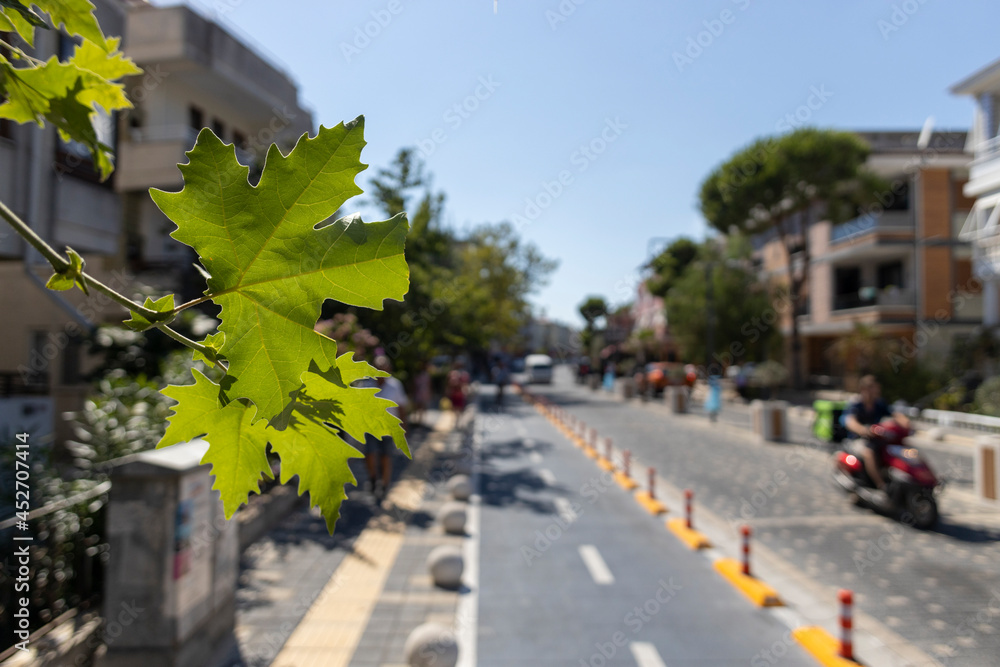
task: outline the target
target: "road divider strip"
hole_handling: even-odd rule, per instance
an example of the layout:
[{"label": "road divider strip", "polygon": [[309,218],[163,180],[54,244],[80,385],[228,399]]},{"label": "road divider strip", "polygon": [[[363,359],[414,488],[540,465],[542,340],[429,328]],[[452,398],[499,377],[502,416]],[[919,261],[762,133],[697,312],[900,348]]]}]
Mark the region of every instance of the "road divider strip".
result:
[{"label": "road divider strip", "polygon": [[[751,574],[749,564],[749,547],[750,529],[745,525],[741,530],[743,541],[743,559],[723,558],[712,545],[708,537],[693,528],[691,513],[692,492],[684,491],[686,518],[669,519],[665,524],[669,531],[693,550],[698,550],[712,561],[714,569],[725,579],[758,606],[771,608],[773,614],[790,614],[794,619],[780,618],[790,629],[792,637],[824,667],[857,667],[860,663],[853,658],[851,609],[852,599],[849,591],[840,591],[842,637],[839,642],[823,628],[813,625],[806,625],[794,610],[787,608],[776,590]],[[524,391],[523,396],[530,403],[572,442],[594,458],[602,469],[613,472],[614,480],[628,492],[640,486],[630,474],[630,451],[622,451],[622,470],[617,470],[613,463],[610,438],[606,444],[607,456],[602,456],[580,436],[587,433],[584,422],[546,400]],[[648,468],[651,488],[634,494],[636,501],[652,514],[659,515],[668,511],[665,505],[655,497],[654,487],[655,469]],[[663,665],[653,645],[639,642],[634,645],[633,656],[642,665]],[[646,658],[655,660],[646,664],[639,656]]]},{"label": "road divider strip", "polygon": [[634,496],[635,500],[652,515],[657,516],[668,512],[668,508],[660,501],[654,497],[650,496],[649,491],[639,491]]},{"label": "road divider strip", "polygon": [[668,529],[691,549],[696,550],[711,548],[711,542],[705,535],[691,528],[688,528],[685,520],[681,518],[670,519],[666,523]]},{"label": "road divider strip", "polygon": [[792,630],[792,636],[803,648],[825,667],[856,667],[860,663],[841,657],[838,652],[839,643],[832,635],[822,628],[815,626],[805,626]]},{"label": "road divider strip", "polygon": [[725,579],[744,594],[759,607],[783,606],[783,602],[777,592],[767,584],[748,574],[744,574],[742,563],[735,559],[729,558],[722,558],[713,563],[714,568]]}]

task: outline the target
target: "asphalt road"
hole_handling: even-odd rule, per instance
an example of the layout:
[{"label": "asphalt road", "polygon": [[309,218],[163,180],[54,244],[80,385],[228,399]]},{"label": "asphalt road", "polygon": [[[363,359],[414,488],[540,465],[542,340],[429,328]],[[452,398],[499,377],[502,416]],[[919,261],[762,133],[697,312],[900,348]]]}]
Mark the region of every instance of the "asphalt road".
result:
[{"label": "asphalt road", "polygon": [[[754,527],[756,538],[812,580],[829,587],[851,587],[855,592],[856,606],[944,665],[964,666],[1000,665],[1000,513],[976,503],[967,487],[971,458],[954,447],[942,446],[928,452],[933,465],[958,482],[946,489],[940,498],[942,519],[936,529],[922,532],[854,505],[831,483],[829,454],[801,445],[758,443],[738,426],[747,423],[738,410],[724,409],[722,421],[714,426],[700,414],[673,415],[660,403],[623,402],[572,383],[569,372],[559,372],[552,386],[533,386],[531,390],[559,404],[647,464],[655,466],[659,475],[678,487],[693,489],[701,507],[735,527],[745,522]],[[630,531],[635,556],[671,549],[667,535],[664,544],[651,547],[662,531]],[[577,564],[568,555],[560,571],[567,576]],[[583,475],[594,466],[576,453]],[[616,494],[601,495],[600,501],[610,503]],[[611,537],[615,524],[600,527]],[[567,471],[575,462],[566,460]]]},{"label": "asphalt road", "polygon": [[[759,609],[715,573],[708,558],[687,549],[663,527],[663,519],[652,517],[601,471],[534,409],[512,396],[501,415],[481,415],[478,426],[481,434],[479,487],[481,496],[478,637],[477,665],[639,665],[643,667],[690,665],[762,665],[777,664],[792,666],[817,664],[791,640],[788,628],[771,611]],[[576,406],[585,411],[621,409],[608,403]]]}]

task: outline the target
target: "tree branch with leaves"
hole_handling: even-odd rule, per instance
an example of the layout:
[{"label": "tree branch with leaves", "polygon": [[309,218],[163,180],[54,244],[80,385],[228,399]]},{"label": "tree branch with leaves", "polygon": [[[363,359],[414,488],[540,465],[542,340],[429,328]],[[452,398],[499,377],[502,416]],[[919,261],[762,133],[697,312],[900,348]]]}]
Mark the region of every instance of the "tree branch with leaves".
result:
[{"label": "tree branch with leaves", "polygon": [[[150,191],[156,205],[177,225],[173,238],[194,248],[208,283],[203,297],[175,306],[173,294],[136,303],[87,274],[82,256],[69,247],[61,254],[1,202],[0,217],[49,261],[54,272],[48,283],[49,289],[105,293],[131,314],[124,324],[137,331],[157,327],[192,350],[195,357],[220,366],[227,372],[218,384],[194,370],[194,384],[169,387],[162,392],[176,402],[160,447],[204,437],[210,446],[202,462],[210,464],[228,518],[271,473],[266,456],[268,445],[281,459],[281,482],[299,476],[299,493],[310,492],[311,503],[320,507],[332,533],[346,484],[355,482],[347,461],[361,455],[338,436],[340,430],[363,442],[366,434],[391,438],[409,455],[401,422],[386,410],[393,403],[375,396],[377,389],[351,386],[360,379],[387,375],[347,354],[338,355],[337,342],[314,329],[324,300],[331,299],[353,306],[381,310],[385,300],[401,301],[409,288],[409,270],[403,253],[408,224],[403,212],[381,222],[363,223],[358,215],[331,219],[348,199],[362,192],[354,180],[366,166],[360,162],[365,121],[361,118],[320,130],[314,138],[304,134],[286,155],[271,145],[258,184],[250,185],[248,168],[238,162],[233,144],[225,144],[208,129],[202,130],[181,169],[185,183],[181,192]],[[99,108],[109,112],[131,107],[118,79],[141,71],[118,51],[119,40],[104,37],[87,0],[0,0],[0,32],[13,31],[30,49],[37,31],[58,26],[82,41],[65,63],[54,57],[43,63],[17,44],[8,44],[8,56],[0,55],[0,118],[54,125],[64,139],[86,144],[104,179],[113,171],[113,149],[98,141],[93,122]],[[168,326],[181,311],[210,300],[221,308],[219,331],[200,341],[190,340]]]}]

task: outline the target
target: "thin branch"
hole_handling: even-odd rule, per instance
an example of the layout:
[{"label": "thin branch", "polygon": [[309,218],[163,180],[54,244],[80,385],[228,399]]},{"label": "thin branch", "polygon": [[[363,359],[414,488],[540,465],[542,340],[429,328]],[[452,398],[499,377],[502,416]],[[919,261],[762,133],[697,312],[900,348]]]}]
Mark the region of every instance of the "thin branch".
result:
[{"label": "thin branch", "polygon": [[45,62],[27,54],[20,48],[4,40],[0,39],[0,46],[6,47],[12,54],[16,53],[18,57],[32,62],[38,65],[44,65]]},{"label": "thin branch", "polygon": [[[24,239],[43,255],[56,273],[61,273],[71,266],[69,261],[63,257],[33,230],[28,224],[23,221],[0,200],[0,217],[4,218],[14,229]],[[129,299],[86,273],[80,273],[86,284],[105,294],[117,303],[131,312],[139,314],[152,322],[160,321],[173,316],[173,313],[164,313],[149,309]]]},{"label": "thin branch", "polygon": [[70,266],[69,261],[65,259],[42,239],[29,225],[19,218],[0,200],[0,214],[19,234],[42,254],[50,263],[56,272],[61,272]]},{"label": "thin branch", "polygon": [[[215,355],[215,351],[203,345],[184,336],[178,332],[172,329],[167,324],[155,325],[159,329],[176,341],[188,347],[201,353],[210,359]],[[228,366],[220,360],[215,361],[226,370],[228,370]]]}]

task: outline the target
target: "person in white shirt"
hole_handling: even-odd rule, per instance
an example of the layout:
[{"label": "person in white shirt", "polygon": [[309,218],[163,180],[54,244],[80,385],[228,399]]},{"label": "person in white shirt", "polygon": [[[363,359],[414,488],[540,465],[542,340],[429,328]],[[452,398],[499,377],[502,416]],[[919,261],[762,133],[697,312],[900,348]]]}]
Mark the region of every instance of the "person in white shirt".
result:
[{"label": "person in white shirt", "polygon": [[[379,439],[367,433],[365,456],[367,469],[369,476],[369,486],[379,500],[383,499],[392,479],[392,461],[396,445],[390,436]],[[396,406],[388,408],[389,412],[401,420],[404,431],[408,428],[407,417],[409,402],[402,384],[398,379],[389,376],[376,378],[375,383],[381,389],[375,396],[395,402]],[[379,370],[391,373],[392,367],[388,357],[380,356],[375,359],[373,366]]]}]

